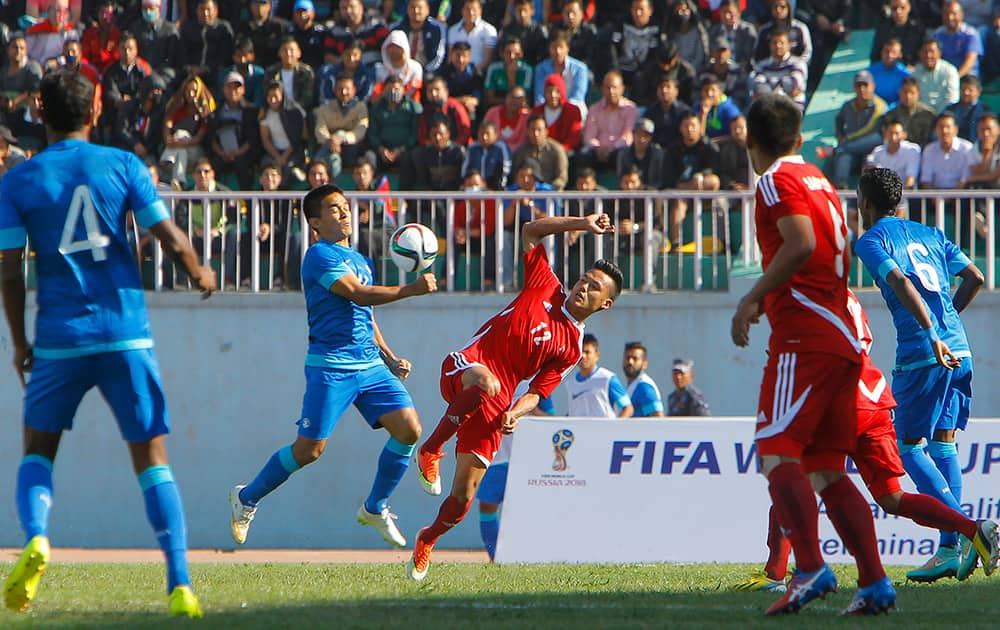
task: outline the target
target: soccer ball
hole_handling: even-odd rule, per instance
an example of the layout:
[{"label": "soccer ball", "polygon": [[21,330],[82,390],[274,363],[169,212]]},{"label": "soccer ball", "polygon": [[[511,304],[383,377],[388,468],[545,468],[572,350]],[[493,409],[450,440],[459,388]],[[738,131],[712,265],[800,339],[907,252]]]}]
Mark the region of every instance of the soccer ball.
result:
[{"label": "soccer ball", "polygon": [[422,271],[431,266],[436,258],[438,249],[438,241],[436,235],[426,226],[416,223],[410,223],[399,227],[391,237],[390,246],[390,255],[393,261],[401,271],[406,273]]},{"label": "soccer ball", "polygon": [[570,448],[574,440],[574,435],[572,431],[568,429],[562,429],[553,434],[552,440],[554,446],[559,451],[565,451]]}]

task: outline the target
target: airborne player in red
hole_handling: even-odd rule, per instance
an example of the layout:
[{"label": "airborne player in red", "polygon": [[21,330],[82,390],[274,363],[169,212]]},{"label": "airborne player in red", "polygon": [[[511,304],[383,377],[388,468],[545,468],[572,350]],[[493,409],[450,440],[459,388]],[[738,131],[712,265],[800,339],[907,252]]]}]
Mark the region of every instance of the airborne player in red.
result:
[{"label": "airborne player in red", "polygon": [[[417,458],[423,490],[435,496],[441,493],[439,466],[443,444],[457,433],[456,470],[450,495],[445,499],[434,522],[419,532],[409,567],[409,576],[417,581],[426,577],[432,549],[438,538],[465,518],[481,479],[499,447],[502,434],[514,432],[519,419],[535,408],[541,398],[549,396],[582,355],[583,321],[592,314],[610,308],[620,292],[623,280],[621,271],[610,261],[600,260],[575,283],[569,295],[550,267],[542,239],[553,234],[577,230],[601,234],[614,231],[608,215],[595,214],[584,217],[549,217],[526,223],[522,232],[524,287],[511,304],[481,327],[465,347],[448,355],[442,366],[440,387],[448,408],[434,433],[418,450]],[[531,378],[527,393],[511,403],[517,384]]]}]

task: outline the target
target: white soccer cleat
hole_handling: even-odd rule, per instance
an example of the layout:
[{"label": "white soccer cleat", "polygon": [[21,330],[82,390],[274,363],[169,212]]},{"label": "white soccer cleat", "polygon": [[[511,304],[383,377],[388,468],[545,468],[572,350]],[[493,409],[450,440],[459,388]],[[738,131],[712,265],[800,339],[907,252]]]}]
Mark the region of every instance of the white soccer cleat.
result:
[{"label": "white soccer cleat", "polygon": [[360,524],[371,526],[377,530],[384,540],[392,545],[400,548],[405,547],[407,543],[405,538],[401,533],[395,523],[397,516],[389,511],[388,505],[380,514],[375,514],[368,512],[363,503],[357,514],[357,519]]},{"label": "white soccer cleat", "polygon": [[233,539],[237,544],[241,545],[245,543],[250,525],[258,508],[245,505],[241,501],[239,497],[239,493],[246,485],[235,485],[229,496],[231,507],[231,534]]}]

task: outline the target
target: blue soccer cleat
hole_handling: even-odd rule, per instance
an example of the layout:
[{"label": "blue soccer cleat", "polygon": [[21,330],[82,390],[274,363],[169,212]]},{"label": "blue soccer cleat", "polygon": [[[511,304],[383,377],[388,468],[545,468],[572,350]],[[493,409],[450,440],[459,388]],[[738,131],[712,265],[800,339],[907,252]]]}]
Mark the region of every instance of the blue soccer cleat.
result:
[{"label": "blue soccer cleat", "polygon": [[887,576],[868,586],[858,590],[848,607],[841,612],[841,616],[850,615],[877,615],[895,608],[896,593],[891,581]]},{"label": "blue soccer cleat", "polygon": [[960,569],[959,553],[957,547],[949,547],[939,546],[937,551],[922,567],[906,572],[906,580],[923,583],[931,583],[944,578],[955,577]]},{"label": "blue soccer cleat", "polygon": [[836,576],[825,562],[820,568],[813,572],[807,573],[795,570],[791,580],[787,585],[787,590],[781,598],[767,609],[766,615],[776,615],[797,612],[807,603],[817,598],[824,598],[828,593],[836,592],[837,586]]}]

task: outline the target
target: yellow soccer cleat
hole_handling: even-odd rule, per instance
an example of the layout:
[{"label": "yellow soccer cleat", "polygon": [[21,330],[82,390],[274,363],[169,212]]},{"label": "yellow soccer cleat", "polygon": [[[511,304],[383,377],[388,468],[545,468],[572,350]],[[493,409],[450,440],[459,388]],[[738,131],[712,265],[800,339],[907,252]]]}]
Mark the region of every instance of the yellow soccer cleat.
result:
[{"label": "yellow soccer cleat", "polygon": [[190,618],[203,618],[203,612],[198,599],[190,586],[182,585],[174,588],[169,597],[168,601],[171,616],[184,616]]},{"label": "yellow soccer cleat", "polygon": [[787,587],[784,580],[776,580],[772,579],[763,571],[753,573],[746,579],[732,586],[732,589],[740,591],[760,591],[776,593],[784,593]]},{"label": "yellow soccer cleat", "polygon": [[6,583],[4,592],[5,604],[8,609],[17,612],[23,612],[36,597],[40,580],[46,569],[50,556],[50,545],[47,537],[39,535],[32,538],[27,544]]}]

